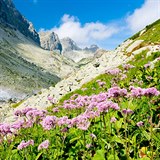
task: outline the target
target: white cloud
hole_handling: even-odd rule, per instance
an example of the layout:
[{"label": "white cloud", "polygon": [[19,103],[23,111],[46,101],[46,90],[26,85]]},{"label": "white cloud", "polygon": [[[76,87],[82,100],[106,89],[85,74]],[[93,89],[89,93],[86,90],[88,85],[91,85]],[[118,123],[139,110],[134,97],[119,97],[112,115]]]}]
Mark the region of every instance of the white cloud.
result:
[{"label": "white cloud", "polygon": [[83,26],[81,23],[78,19],[77,17],[65,14],[61,19],[61,23],[59,27],[55,27],[51,30],[53,31],[56,33],[57,33],[60,38],[69,37],[75,41],[78,45],[82,47],[103,41],[107,39],[113,35],[113,34],[117,33],[119,29],[118,28],[115,24],[104,24],[99,22],[95,22],[85,23]]},{"label": "white cloud", "polygon": [[133,31],[131,32],[136,32],[142,29],[147,25],[155,21],[160,18],[160,0],[145,0],[145,3],[139,8],[134,10],[133,14],[132,14],[128,16],[127,21],[129,28]]},{"label": "white cloud", "polygon": [[147,25],[155,21],[160,18],[160,0],[145,0],[144,4],[139,8],[135,9],[132,14],[128,15],[127,14],[123,17],[121,19],[117,20],[112,23],[105,24],[97,21],[98,22],[91,22],[83,24],[80,21],[77,17],[66,14],[61,18],[61,22],[59,26],[55,27],[50,30],[46,30],[43,28],[39,30],[42,31],[53,31],[58,34],[59,38],[69,37],[75,41],[80,47],[84,47],[88,46],[92,44],[96,44],[103,48],[109,49],[113,49],[136,32],[142,29]]}]

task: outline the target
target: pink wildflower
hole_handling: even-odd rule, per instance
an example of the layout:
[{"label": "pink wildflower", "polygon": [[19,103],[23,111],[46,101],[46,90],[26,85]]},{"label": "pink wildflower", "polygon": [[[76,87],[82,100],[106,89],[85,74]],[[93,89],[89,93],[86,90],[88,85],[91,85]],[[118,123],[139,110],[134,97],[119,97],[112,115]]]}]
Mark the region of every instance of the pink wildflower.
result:
[{"label": "pink wildflower", "polygon": [[118,68],[114,68],[116,69],[111,69],[106,71],[106,73],[110,74],[111,75],[117,75],[122,71]]},{"label": "pink wildflower", "polygon": [[110,123],[111,122],[112,123],[116,122],[117,119],[115,117],[111,117]]},{"label": "pink wildflower", "polygon": [[92,144],[86,144],[86,148],[88,149],[92,147]]},{"label": "pink wildflower", "polygon": [[28,140],[26,143],[24,140],[18,145],[17,149],[19,150],[23,150],[21,149],[28,147],[30,145],[34,146],[32,145],[34,145],[34,140]]},{"label": "pink wildflower", "polygon": [[46,130],[50,130],[55,127],[57,121],[57,117],[55,116],[46,116],[41,123],[42,127]]},{"label": "pink wildflower", "polygon": [[137,126],[140,127],[144,125],[145,124],[141,121],[139,121],[138,123],[137,121]]},{"label": "pink wildflower", "polygon": [[112,97],[125,96],[127,95],[127,90],[126,89],[122,89],[119,87],[113,87],[109,89],[108,90],[108,98]]},{"label": "pink wildflower", "polygon": [[49,146],[49,140],[47,140],[43,141],[38,147],[38,150],[45,149],[47,149]]},{"label": "pink wildflower", "polygon": [[122,112],[123,113],[127,115],[135,113],[131,110],[129,109],[123,109]]}]

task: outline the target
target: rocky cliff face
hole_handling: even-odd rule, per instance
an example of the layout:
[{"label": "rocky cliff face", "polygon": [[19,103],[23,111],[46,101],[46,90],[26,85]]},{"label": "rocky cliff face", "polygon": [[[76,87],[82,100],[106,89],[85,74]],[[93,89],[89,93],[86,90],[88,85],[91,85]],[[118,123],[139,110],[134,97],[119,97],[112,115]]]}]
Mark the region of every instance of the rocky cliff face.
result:
[{"label": "rocky cliff face", "polygon": [[0,0],[0,24],[6,27],[9,27],[19,31],[27,37],[31,38],[31,39],[39,45],[40,43],[40,39],[38,34],[35,30],[32,23],[25,19],[15,7],[12,1],[13,0]]},{"label": "rocky cliff face", "polygon": [[66,52],[76,50],[81,50],[81,48],[77,46],[77,45],[71,38],[67,37],[65,38],[64,38],[60,40],[62,45],[63,51],[64,52]]},{"label": "rocky cliff face", "polygon": [[50,31],[46,32],[42,32],[44,31],[40,32],[39,33],[40,37],[41,47],[45,49],[46,50],[53,51],[57,51],[61,53],[62,53],[62,55],[76,62],[76,63],[86,58],[90,58],[94,57],[94,55],[99,48],[97,45],[92,45],[83,49],[78,46],[71,38],[67,37],[60,40],[59,39],[58,35],[55,33]]},{"label": "rocky cliff face", "polygon": [[[43,49],[38,45],[36,45],[40,43],[39,34],[35,30],[32,23],[27,21],[15,8],[15,7],[11,0],[0,0],[0,103],[3,99],[4,101],[17,97],[18,100],[21,95],[27,96],[25,95],[32,95],[38,92],[40,89],[55,85],[56,83],[69,74],[78,69],[77,64],[63,56],[52,51],[48,51]],[[55,40],[59,41],[55,34],[51,34],[51,39],[55,37]]]},{"label": "rocky cliff face", "polygon": [[53,32],[39,32],[40,38],[41,47],[47,50],[54,51],[56,50],[60,52],[61,54],[62,50],[62,46],[60,42],[59,38],[57,34]]}]

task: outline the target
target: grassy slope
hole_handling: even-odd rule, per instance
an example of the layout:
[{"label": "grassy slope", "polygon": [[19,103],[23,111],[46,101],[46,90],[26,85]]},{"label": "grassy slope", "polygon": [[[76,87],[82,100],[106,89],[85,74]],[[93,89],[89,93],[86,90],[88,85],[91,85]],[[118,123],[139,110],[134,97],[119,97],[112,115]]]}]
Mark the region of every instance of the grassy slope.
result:
[{"label": "grassy slope", "polygon": [[[107,91],[107,89],[111,87],[111,78],[112,80],[113,76],[107,74],[103,74],[96,77],[96,78],[89,82],[85,84],[79,89],[75,91],[65,95],[65,96],[60,99],[60,104],[64,102],[65,100],[69,99],[72,95],[77,94],[84,95],[88,95],[97,94],[101,92]],[[129,64],[131,64],[135,66],[135,68],[130,69],[128,73],[127,74],[127,78],[121,82],[121,81],[118,83],[120,87],[124,87],[124,86],[128,87],[130,82],[131,81],[136,78],[140,80],[143,78],[141,76],[140,78],[138,74],[142,74],[142,66],[150,61],[153,61],[155,58],[160,56],[160,52],[157,52],[153,54],[147,58],[144,58],[146,54],[146,51],[144,51],[140,54],[136,55],[133,61],[129,62]],[[145,82],[143,86],[141,87],[148,87],[155,86],[154,81],[151,83],[145,79],[142,80]],[[105,88],[101,88],[96,81],[99,80],[106,82],[106,86]],[[152,74],[157,73],[155,72],[160,73],[160,67],[157,67],[160,66],[159,64],[156,64],[157,66],[156,68],[151,70]],[[158,74],[155,75],[159,81],[159,85],[160,83],[160,75]],[[160,89],[160,85],[156,87],[159,87],[156,89]],[[121,65],[119,68],[122,69]]]},{"label": "grassy slope", "polygon": [[[0,146],[1,156],[3,160],[7,155],[7,159],[56,159],[79,160],[83,159],[104,160],[107,158],[109,160],[124,160],[128,159],[135,160],[148,160],[153,159],[158,160],[160,151],[160,135],[158,130],[159,120],[159,109],[160,101],[159,97],[149,97],[133,98],[129,99],[125,97],[119,97],[121,98],[110,99],[119,104],[120,108],[120,111],[116,111],[110,110],[99,117],[91,120],[91,124],[88,130],[83,131],[75,127],[67,128],[67,132],[62,130],[67,126],[58,127],[58,126],[48,131],[43,129],[40,124],[34,124],[34,126],[26,129],[24,128],[20,130],[20,135],[15,137],[13,142],[8,143],[4,142],[4,145]],[[111,83],[115,78],[118,85],[127,89],[130,85],[137,86],[144,88],[151,87],[155,87],[160,90],[160,68],[160,61],[157,61],[153,69],[149,68],[145,69],[144,65],[151,61],[155,60],[156,58],[160,57],[160,52],[156,52],[151,55],[152,56],[146,57],[147,50],[135,56],[133,60],[129,63],[136,67],[129,69],[126,73],[122,66],[118,66],[128,77],[120,81],[120,76],[116,76],[114,77],[108,74],[100,75],[91,81],[85,84],[79,89],[74,92],[68,94],[63,97],[58,105],[61,105],[64,101],[69,99],[73,94],[88,95],[96,94],[107,91],[111,87]],[[49,112],[50,114],[59,117],[66,115],[70,118],[72,118],[84,112],[87,105],[77,109],[67,110],[61,107],[58,113]],[[33,147],[31,146],[21,151],[17,151],[18,144],[23,140],[28,140],[30,139],[34,139],[35,143]],[[40,143],[47,139],[50,141],[50,147],[46,150],[38,151],[37,148]],[[122,114],[121,110],[127,108],[133,110],[135,114],[126,116]],[[98,86],[97,79],[107,83],[102,87]],[[117,120],[113,125],[110,121],[111,116],[115,116]],[[140,121],[143,121],[144,125],[143,127],[139,127],[135,124]],[[95,139],[90,137],[91,132],[95,134],[97,138]],[[92,147],[86,149],[86,144],[92,144]],[[150,75],[153,79],[147,79]],[[140,155],[145,156],[140,159]],[[52,108],[56,106],[52,106],[49,110]]]},{"label": "grassy slope", "polygon": [[146,30],[141,36],[140,33],[142,32],[139,32],[132,36],[130,39],[136,40],[140,39],[144,40],[143,44],[147,45],[148,44],[154,43],[156,44],[160,44],[160,33],[159,35],[160,31],[160,19],[151,24],[146,26],[145,30]]}]

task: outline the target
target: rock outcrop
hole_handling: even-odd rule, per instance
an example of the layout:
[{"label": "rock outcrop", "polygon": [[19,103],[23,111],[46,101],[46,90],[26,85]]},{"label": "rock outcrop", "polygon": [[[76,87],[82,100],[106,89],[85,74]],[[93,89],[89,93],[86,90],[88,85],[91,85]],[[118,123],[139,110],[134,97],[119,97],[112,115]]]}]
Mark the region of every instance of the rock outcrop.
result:
[{"label": "rock outcrop", "polygon": [[9,27],[19,31],[27,37],[31,38],[31,39],[39,45],[40,45],[40,42],[39,35],[34,28],[32,23],[27,20],[27,19],[22,16],[20,12],[16,9],[12,1],[13,0],[0,0],[0,24],[4,26],[5,27]]},{"label": "rock outcrop", "polygon": [[67,37],[60,40],[61,41],[63,53],[75,50],[81,50],[81,48],[77,46],[77,45],[71,38]]},{"label": "rock outcrop", "polygon": [[62,46],[60,42],[59,38],[57,34],[51,31],[52,32],[47,31],[49,32],[45,32],[41,31],[42,32],[39,32],[40,37],[40,41],[41,47],[47,50],[54,51],[59,51],[61,54],[62,50]]},{"label": "rock outcrop", "polygon": [[[39,46],[39,35],[35,30],[32,23],[25,19],[16,9],[14,5],[11,0],[0,0],[0,92],[1,96],[0,97],[0,101],[11,99],[9,98],[20,97],[17,95],[32,95],[38,92],[40,89],[55,85],[59,81],[63,78],[77,69],[77,65],[72,61],[63,56],[52,51],[47,51],[43,49]],[[5,90],[1,90],[1,88],[5,88]]]}]

